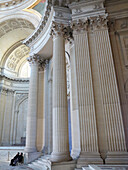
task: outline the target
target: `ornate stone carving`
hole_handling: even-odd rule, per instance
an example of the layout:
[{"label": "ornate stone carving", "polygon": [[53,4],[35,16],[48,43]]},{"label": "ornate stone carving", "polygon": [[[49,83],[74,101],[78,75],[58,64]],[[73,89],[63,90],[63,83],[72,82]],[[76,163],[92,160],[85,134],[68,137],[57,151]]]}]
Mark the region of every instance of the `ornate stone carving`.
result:
[{"label": "ornate stone carving", "polygon": [[16,106],[18,102],[19,104],[19,101],[22,101],[23,99],[28,98],[28,93],[17,93],[16,96]]},{"label": "ornate stone carving", "polygon": [[30,65],[33,64],[40,64],[40,56],[36,54],[34,54],[30,56],[27,58],[27,62],[28,61]]},{"label": "ornate stone carving", "polygon": [[48,20],[51,10],[52,0],[48,0],[47,3],[46,10],[45,11],[44,18],[43,16],[39,25],[35,31],[32,33],[34,34],[32,34],[24,41],[23,42],[24,44],[28,46],[30,44],[38,37],[43,30]]},{"label": "ornate stone carving", "polygon": [[100,4],[95,4],[94,8],[92,9],[98,9],[102,8],[101,4],[99,3]]},{"label": "ornate stone carving", "polygon": [[124,23],[121,23],[120,28],[123,29],[128,28],[128,19],[126,19],[122,22]]},{"label": "ornate stone carving", "polygon": [[11,7],[12,9],[12,6],[16,5],[20,5],[22,1],[23,2],[24,1],[25,2],[27,0],[5,0],[7,1],[0,2],[0,9],[5,9],[3,8]]},{"label": "ornate stone carving", "polygon": [[48,65],[49,61],[48,59],[46,60],[42,60],[44,59],[40,60],[39,69],[39,71],[44,71]]},{"label": "ornate stone carving", "polygon": [[66,39],[69,35],[69,27],[67,27],[63,24],[59,23],[57,23],[53,21],[52,24],[51,30],[51,34],[52,36],[56,36],[60,35],[65,37]]},{"label": "ornate stone carving", "polygon": [[21,45],[15,49],[9,56],[7,61],[7,65],[6,63],[8,69],[15,71],[15,69],[19,61],[23,58],[29,54],[29,48],[28,47],[24,45]]},{"label": "ornate stone carving", "polygon": [[89,19],[91,28],[94,30],[105,28],[109,28],[107,26],[108,21],[106,15],[102,16],[98,15],[100,16],[94,17],[90,17]]},{"label": "ornate stone carving", "polygon": [[14,92],[14,90],[3,87],[0,88],[1,93],[6,94],[13,94]]},{"label": "ornate stone carving", "polygon": [[45,69],[49,62],[49,60],[45,60],[38,55],[36,54],[34,54],[30,56],[27,58],[27,60],[29,63],[31,67],[31,64],[38,64],[39,71],[43,71]]},{"label": "ornate stone carving", "polygon": [[1,23],[0,24],[0,37],[1,37],[7,33],[13,30],[20,28],[29,28],[33,30],[35,29],[32,23],[24,19],[15,18],[14,20],[14,18],[9,20],[8,20]]},{"label": "ornate stone carving", "polygon": [[21,83],[25,82],[29,82],[29,79],[23,78],[11,78],[6,75],[0,73],[0,78],[4,78],[4,79],[18,82],[23,82]]},{"label": "ornate stone carving", "polygon": [[84,20],[80,20],[80,18],[78,21],[74,21],[71,23],[71,27],[72,27],[74,33],[80,32],[87,31],[88,27],[89,24],[88,19]]},{"label": "ornate stone carving", "polygon": [[125,67],[128,68],[128,36],[126,35],[120,35],[120,34],[117,36],[121,37],[119,39],[121,47],[123,54],[124,55],[122,55]]},{"label": "ornate stone carving", "polygon": [[108,28],[110,32],[116,31],[115,30],[115,20],[109,20],[108,23]]},{"label": "ornate stone carving", "polygon": [[76,8],[74,11],[75,14],[78,14],[82,12],[82,9],[80,8]]}]

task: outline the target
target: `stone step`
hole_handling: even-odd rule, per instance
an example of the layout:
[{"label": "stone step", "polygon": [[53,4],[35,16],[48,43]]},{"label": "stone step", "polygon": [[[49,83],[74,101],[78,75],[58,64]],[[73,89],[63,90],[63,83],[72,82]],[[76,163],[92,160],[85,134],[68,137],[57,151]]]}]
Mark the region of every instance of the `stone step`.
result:
[{"label": "stone step", "polygon": [[37,159],[34,163],[33,161],[34,164],[41,168],[41,170],[48,170],[49,169],[42,161],[38,160]]},{"label": "stone step", "polygon": [[27,165],[29,166],[28,167],[32,168],[34,170],[40,170],[37,166],[32,163]]}]

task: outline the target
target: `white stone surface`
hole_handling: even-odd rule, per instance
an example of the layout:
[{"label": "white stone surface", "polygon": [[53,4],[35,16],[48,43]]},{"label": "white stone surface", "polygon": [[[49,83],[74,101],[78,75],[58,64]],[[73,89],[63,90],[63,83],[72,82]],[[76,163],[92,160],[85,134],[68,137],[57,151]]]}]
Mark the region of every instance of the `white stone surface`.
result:
[{"label": "white stone surface", "polygon": [[68,125],[68,121],[67,94],[66,75],[66,71],[65,52],[65,41],[63,35],[58,35],[58,34],[54,37],[53,42],[53,145],[52,160],[54,161],[58,161],[67,160],[70,158],[69,153]]},{"label": "white stone surface", "polygon": [[30,79],[29,90],[28,107],[27,121],[26,138],[26,146],[25,151],[28,152],[36,152],[36,143],[37,127],[37,107],[38,91],[38,63],[39,65],[37,56],[34,56],[30,62],[31,62],[31,74]]}]

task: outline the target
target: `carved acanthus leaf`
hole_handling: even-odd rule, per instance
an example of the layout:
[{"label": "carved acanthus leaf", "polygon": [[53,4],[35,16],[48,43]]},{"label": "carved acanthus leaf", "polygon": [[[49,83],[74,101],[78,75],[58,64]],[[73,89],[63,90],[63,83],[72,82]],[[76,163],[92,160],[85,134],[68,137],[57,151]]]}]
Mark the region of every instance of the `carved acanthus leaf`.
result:
[{"label": "carved acanthus leaf", "polygon": [[80,20],[80,19],[76,21],[74,21],[71,23],[71,27],[75,34],[75,32],[87,31],[89,22],[88,23],[88,19],[84,20]]},{"label": "carved acanthus leaf", "polygon": [[108,20],[106,15],[102,16],[93,17],[89,18],[90,24],[90,25],[94,30],[103,28],[107,28],[107,26]]},{"label": "carved acanthus leaf", "polygon": [[56,36],[60,35],[67,39],[70,35],[71,34],[71,30],[69,26],[65,26],[64,24],[55,22],[53,21],[51,29],[51,34],[52,36]]}]

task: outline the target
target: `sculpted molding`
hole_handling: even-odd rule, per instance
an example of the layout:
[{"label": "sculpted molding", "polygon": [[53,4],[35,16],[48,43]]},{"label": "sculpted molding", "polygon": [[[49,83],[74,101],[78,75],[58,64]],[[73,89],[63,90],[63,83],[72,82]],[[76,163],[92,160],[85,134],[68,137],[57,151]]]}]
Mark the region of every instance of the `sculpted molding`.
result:
[{"label": "sculpted molding", "polygon": [[80,20],[74,21],[71,23],[71,28],[73,29],[74,33],[80,32],[87,31],[89,23],[88,19],[82,20],[78,19]]},{"label": "sculpted molding", "polygon": [[107,26],[108,20],[106,15],[100,16],[101,15],[94,17],[90,17],[89,19],[90,23],[90,27],[91,26],[93,30],[105,29],[108,28],[108,24]]},{"label": "sculpted molding", "polygon": [[28,63],[29,61],[30,66],[33,64],[37,64],[39,68],[39,71],[43,71],[48,64],[49,62],[49,60],[45,60],[42,58],[37,54],[34,54],[30,56],[27,58]]},{"label": "sculpted molding", "polygon": [[0,2],[0,9],[5,9],[3,8],[11,7],[16,5],[20,5],[22,3],[26,1],[27,0],[5,0],[7,1]]},{"label": "sculpted molding", "polygon": [[1,87],[0,90],[1,93],[6,94],[13,94],[15,91],[14,90],[3,87]]},{"label": "sculpted molding", "polygon": [[19,82],[29,82],[29,79],[23,78],[16,78],[8,77],[5,75],[0,73],[0,77],[3,78],[4,78],[8,80]]},{"label": "sculpted molding", "polygon": [[53,21],[52,24],[51,30],[51,34],[52,36],[56,36],[60,35],[65,37],[66,38],[67,37],[69,32],[69,28],[65,26],[65,25],[61,23],[57,23]]},{"label": "sculpted molding", "polygon": [[37,39],[40,34],[43,30],[48,20],[51,10],[52,0],[48,0],[44,16],[41,20],[40,24],[39,25],[36,30],[35,30],[33,34],[32,34],[25,40],[23,42],[25,45],[30,46],[31,43],[36,39]]},{"label": "sculpted molding", "polygon": [[12,18],[14,19],[10,19],[0,23],[0,38],[6,34],[7,33],[16,29],[23,28],[28,28],[34,30],[35,29],[32,23],[24,19],[18,18]]}]

